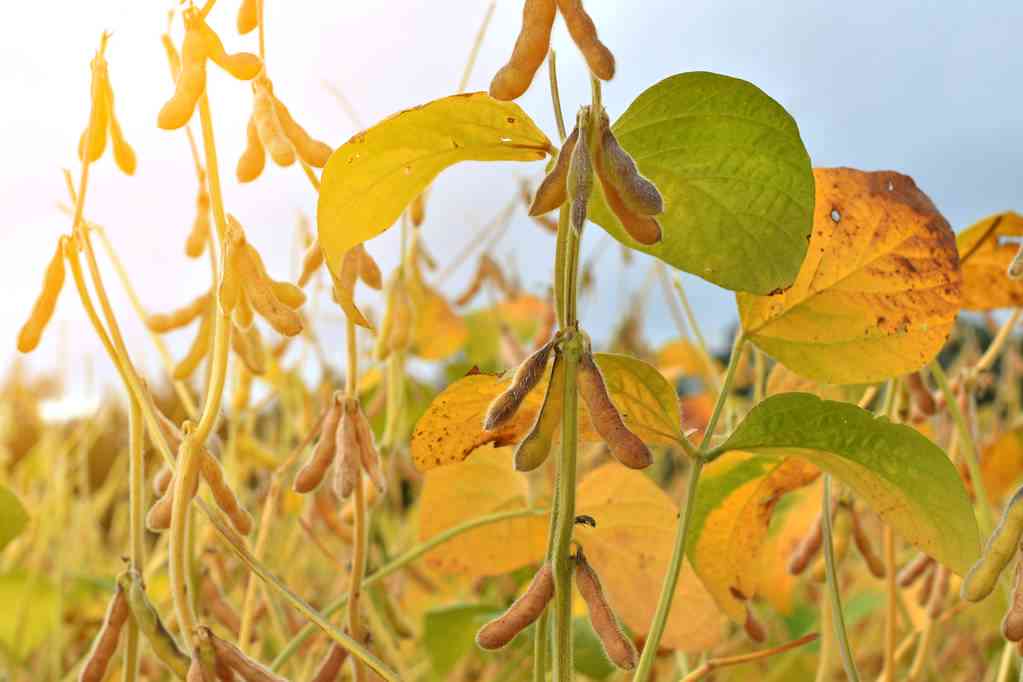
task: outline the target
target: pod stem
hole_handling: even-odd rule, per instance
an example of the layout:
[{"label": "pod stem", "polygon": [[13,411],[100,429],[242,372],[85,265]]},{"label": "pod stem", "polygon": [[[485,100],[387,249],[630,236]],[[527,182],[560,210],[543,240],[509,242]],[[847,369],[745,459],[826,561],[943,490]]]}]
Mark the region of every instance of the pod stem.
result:
[{"label": "pod stem", "polygon": [[712,442],[712,437],[728,397],[738,363],[747,342],[745,335],[740,334],[735,341],[713,410],[699,447],[698,456],[694,458],[687,487],[686,506],[676,532],[672,556],[665,576],[657,606],[647,639],[633,677],[633,682],[644,682],[649,678],[655,661],[657,648],[665,630],[677,583],[684,563],[688,533],[695,505],[699,482],[703,466],[709,460],[707,456]]},{"label": "pod stem", "polygon": [[[141,407],[137,398],[129,393],[129,496],[130,564],[132,569],[141,573],[145,563],[145,543],[144,511],[145,499],[144,466],[144,427]],[[137,679],[139,670],[139,652],[140,634],[138,625],[130,618],[127,626],[123,677],[126,682],[133,682]]]},{"label": "pod stem", "polygon": [[[822,513],[823,535],[823,548],[825,563],[826,585],[831,605],[832,619],[836,639],[847,678],[851,682],[859,682],[859,677],[846,630],[837,576],[832,538],[832,530],[831,513]],[[825,474],[823,484],[822,509],[827,510],[831,509],[831,474]]]}]

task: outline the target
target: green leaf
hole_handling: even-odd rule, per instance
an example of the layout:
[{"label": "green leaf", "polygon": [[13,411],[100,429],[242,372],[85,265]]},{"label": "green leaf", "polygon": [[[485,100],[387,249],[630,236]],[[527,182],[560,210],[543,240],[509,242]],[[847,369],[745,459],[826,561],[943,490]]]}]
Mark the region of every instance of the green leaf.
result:
[{"label": "green leaf", "polygon": [[4,549],[8,543],[20,534],[27,525],[29,517],[24,507],[16,495],[6,486],[0,485],[0,552]]},{"label": "green leaf", "polygon": [[769,397],[754,408],[726,441],[715,449],[715,453],[740,450],[774,460],[789,457],[803,458],[840,479],[865,501],[901,536],[961,576],[979,556],[979,534],[971,503],[959,474],[943,451],[915,429],[888,421],[849,403],[826,401],[806,393],[788,393]]},{"label": "green leaf", "polygon": [[432,664],[436,679],[448,679],[449,674],[462,658],[476,648],[475,639],[476,632],[487,622],[497,616],[501,612],[489,606],[473,604],[458,604],[429,610],[424,617],[423,640]]},{"label": "green leaf", "polygon": [[50,580],[41,575],[18,570],[0,576],[0,617],[0,646],[9,657],[20,661],[24,660],[51,635],[58,622],[58,592]]},{"label": "green leaf", "polygon": [[703,71],[674,75],[645,90],[612,126],[622,146],[634,157],[641,172],[659,186],[667,209],[660,217],[664,240],[648,248],[631,239],[608,209],[600,191],[594,193],[589,216],[623,244],[655,256],[666,263],[728,289],[763,294],[791,285],[806,254],[814,208],[814,182],[809,158],[792,117],[779,104],[749,82]]},{"label": "green leaf", "polygon": [[446,97],[399,113],[354,136],[332,154],[323,172],[317,210],[318,237],[328,266],[337,275],[345,251],[385,231],[396,221],[408,204],[428,186],[444,169],[463,161],[531,161],[544,159],[552,146],[544,134],[516,103],[495,100],[485,93],[469,93]]},{"label": "green leaf", "polygon": [[578,673],[595,680],[602,680],[607,678],[618,669],[609,661],[600,641],[586,616],[581,616],[573,619],[572,624],[573,648],[573,666]]}]

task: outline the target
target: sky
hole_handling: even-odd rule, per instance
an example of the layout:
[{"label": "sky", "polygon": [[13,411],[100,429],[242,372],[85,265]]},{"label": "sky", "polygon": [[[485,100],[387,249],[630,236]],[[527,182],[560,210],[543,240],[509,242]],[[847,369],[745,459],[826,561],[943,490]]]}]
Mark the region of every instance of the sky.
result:
[{"label": "sky", "polygon": [[[1023,52],[1017,44],[1023,6],[1019,0],[990,0],[980,3],[868,0],[857,2],[708,0],[670,1],[589,0],[586,4],[604,41],[616,55],[619,72],[604,89],[604,102],[613,120],[643,89],[676,72],[707,70],[747,79],[776,99],[794,116],[814,165],[896,170],[912,176],[958,231],[992,213],[1023,207]],[[149,310],[162,311],[181,305],[208,287],[208,264],[184,258],[182,245],[194,212],[195,179],[184,134],[156,129],[156,113],[173,90],[159,38],[172,2],[123,0],[59,1],[9,7],[0,26],[0,145],[6,161],[0,165],[0,274],[4,281],[0,310],[0,371],[15,359],[14,339],[33,302],[56,240],[71,222],[55,205],[67,200],[61,168],[77,173],[76,144],[88,117],[89,63],[103,29],[115,33],[106,51],[120,124],[139,157],[139,170],[131,179],[117,172],[109,153],[92,169],[85,217],[105,226]],[[278,95],[310,133],[337,147],[360,129],[402,109],[454,93],[489,0],[310,2],[265,1],[267,69]],[[242,186],[232,177],[251,104],[249,88],[211,67],[208,85],[227,210],[236,215],[276,277],[294,276],[294,228],[299,212],[315,215],[315,197],[300,170],[269,165],[259,181]],[[463,164],[442,174],[431,192],[423,238],[443,266],[516,192],[520,178],[540,179],[540,164]],[[625,268],[616,245],[601,247],[602,233],[596,226],[586,232],[583,258],[601,248],[598,288],[581,310],[583,323],[597,339],[605,338],[643,283],[652,260],[639,254]],[[68,289],[30,366],[113,376],[77,300]],[[495,253],[500,261],[517,265],[525,288],[541,294],[551,279],[554,241],[519,210]],[[481,91],[508,57],[519,28],[521,0],[499,0],[468,86]],[[687,274],[683,279],[702,325],[713,345],[721,345],[736,316],[733,295]],[[563,106],[569,113],[590,98],[585,67],[559,19],[552,43],[558,54]],[[100,261],[131,348],[143,366],[156,368],[155,355],[106,261]],[[255,33],[240,38],[234,29],[238,0],[218,0],[209,20],[230,50],[256,51]],[[540,77],[518,102],[553,139],[556,135],[546,80]],[[656,344],[678,335],[657,288],[647,304],[647,335]],[[386,272],[397,262],[397,229],[367,244]],[[331,352],[344,346],[340,325],[327,319],[318,324]],[[445,289],[457,292],[472,274],[472,261],[451,275]],[[334,84],[351,102],[359,121],[350,118],[323,84]],[[183,354],[193,331],[170,338],[173,353]]]}]

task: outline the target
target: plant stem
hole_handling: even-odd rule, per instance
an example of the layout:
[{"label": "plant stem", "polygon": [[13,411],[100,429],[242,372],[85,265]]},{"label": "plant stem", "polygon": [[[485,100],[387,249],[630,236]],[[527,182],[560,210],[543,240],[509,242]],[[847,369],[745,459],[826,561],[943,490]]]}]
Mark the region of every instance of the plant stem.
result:
[{"label": "plant stem", "polygon": [[672,556],[663,583],[657,606],[646,642],[633,678],[633,682],[645,682],[651,673],[659,643],[666,626],[678,580],[684,563],[688,533],[695,504],[699,481],[707,452],[711,444],[713,434],[727,400],[738,363],[746,343],[745,335],[740,334],[736,339],[714,407],[699,448],[699,457],[694,458],[687,487],[686,506],[675,536]]},{"label": "plant stem", "polygon": [[[144,525],[145,486],[144,481],[144,428],[141,410],[138,400],[129,393],[129,504],[130,562],[131,568],[141,573],[145,564]],[[139,657],[139,628],[133,620],[128,623],[127,636],[124,657],[124,673],[123,677],[126,682],[133,682],[138,677]]]},{"label": "plant stem", "polygon": [[[363,633],[360,606],[363,580],[366,568],[367,542],[367,515],[363,482],[363,472],[361,466],[356,468],[354,486],[354,513],[353,518],[354,534],[353,551],[349,590],[348,626],[350,635],[357,641],[362,641]],[[355,324],[349,319],[346,323],[347,353],[346,384],[347,400],[357,401],[357,385],[358,361]],[[365,666],[354,656],[352,662],[353,679],[357,682],[363,682],[366,678]],[[354,418],[353,414],[345,418]]]},{"label": "plant stem", "polygon": [[707,344],[689,301],[680,277],[676,276],[674,280],[674,286],[678,294],[679,299],[685,311],[689,326],[697,340],[701,356],[707,368],[707,375],[714,383],[714,390],[720,394],[721,388],[721,383],[717,377],[717,372]]},{"label": "plant stem", "polygon": [[[255,574],[250,574],[246,587],[240,619],[238,646],[243,652],[248,653],[248,645],[251,635],[256,603],[256,578]],[[280,487],[279,477],[276,471],[271,480],[260,519],[260,524],[254,554],[257,559],[261,559],[269,533],[269,528],[275,509]]]},{"label": "plant stem", "polygon": [[886,682],[893,682],[895,673],[897,640],[897,614],[899,590],[897,583],[895,552],[895,541],[893,529],[886,524],[883,530],[883,546],[886,576],[886,609],[883,678]]},{"label": "plant stem", "polygon": [[842,608],[841,598],[838,585],[832,537],[831,508],[831,474],[825,474],[823,483],[822,518],[823,549],[824,553],[826,578],[826,585],[831,605],[832,618],[836,639],[846,674],[849,682],[859,682],[859,676],[851,650],[846,630]]}]

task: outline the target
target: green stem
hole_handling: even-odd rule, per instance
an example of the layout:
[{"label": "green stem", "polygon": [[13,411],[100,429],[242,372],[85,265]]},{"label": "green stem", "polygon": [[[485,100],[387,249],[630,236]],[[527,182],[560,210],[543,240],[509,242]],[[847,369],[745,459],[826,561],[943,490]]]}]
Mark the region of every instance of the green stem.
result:
[{"label": "green stem", "polygon": [[717,378],[717,372],[715,367],[706,342],[689,301],[680,277],[676,277],[674,281],[674,286],[678,294],[679,300],[684,308],[689,326],[697,340],[698,346],[703,360],[707,368],[708,375],[715,384],[714,388],[716,392],[720,393],[721,389],[721,385]]},{"label": "green stem", "polygon": [[688,483],[685,510],[678,526],[673,548],[673,552],[663,584],[657,607],[643,651],[633,678],[633,682],[645,682],[651,673],[659,643],[666,627],[675,591],[685,558],[688,533],[698,491],[699,480],[712,439],[712,435],[719,420],[728,397],[738,363],[746,343],[746,336],[741,334],[736,338],[722,384],[700,445],[699,456],[693,460],[693,466]]},{"label": "green stem", "polygon": [[836,640],[842,659],[844,668],[849,682],[859,682],[859,677],[847,635],[838,584],[832,539],[831,508],[831,474],[825,474],[823,488],[822,517],[823,548],[825,563],[827,588],[831,605],[832,618]]},{"label": "green stem", "polygon": [[995,526],[990,499],[987,493],[980,467],[976,444],[973,435],[959,406],[958,400],[951,390],[948,380],[939,363],[936,359],[929,366],[929,370],[944,397],[946,408],[953,418],[957,432],[962,453],[968,469],[977,500],[979,522],[981,533],[986,536],[991,533]]},{"label": "green stem", "polygon": [[[520,509],[485,515],[449,528],[426,541],[407,550],[376,570],[362,582],[365,589],[420,558],[430,551],[454,538],[477,528],[513,519],[546,515],[549,509]],[[297,652],[299,648],[317,629],[316,624],[308,624],[287,644],[270,666],[272,671],[278,671]],[[322,611],[323,617],[328,617],[336,613],[347,604],[348,595],[344,594]]]}]

